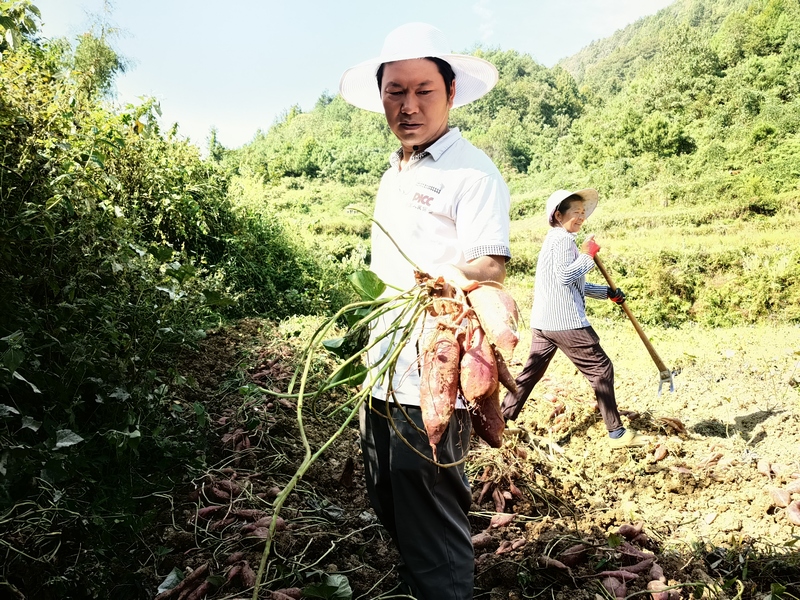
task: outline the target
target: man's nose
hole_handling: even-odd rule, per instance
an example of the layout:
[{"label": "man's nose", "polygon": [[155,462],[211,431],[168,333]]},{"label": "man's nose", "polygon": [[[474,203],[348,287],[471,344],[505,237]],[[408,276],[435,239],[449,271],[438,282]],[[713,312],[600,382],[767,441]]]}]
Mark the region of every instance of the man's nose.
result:
[{"label": "man's nose", "polygon": [[401,109],[404,114],[412,114],[417,112],[419,105],[416,98],[413,94],[409,94],[404,97],[403,103]]}]

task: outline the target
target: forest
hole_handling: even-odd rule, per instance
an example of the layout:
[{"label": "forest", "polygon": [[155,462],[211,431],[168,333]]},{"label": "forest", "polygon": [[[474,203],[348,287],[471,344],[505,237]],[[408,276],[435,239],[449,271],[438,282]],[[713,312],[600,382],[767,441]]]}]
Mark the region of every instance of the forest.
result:
[{"label": "forest", "polygon": [[[119,108],[113,101],[114,79],[128,67],[113,47],[113,31],[101,24],[72,39],[42,39],[35,0],[0,0],[0,550],[0,599],[155,598],[169,573],[185,576],[178,550],[224,548],[225,532],[195,533],[187,543],[163,538],[165,528],[193,532],[199,519],[179,517],[202,508],[202,491],[234,470],[262,493],[260,510],[274,507],[265,478],[285,489],[302,457],[304,436],[285,432],[296,422],[292,394],[304,357],[310,384],[323,385],[340,358],[323,348],[307,353],[324,322],[346,329],[341,310],[360,299],[351,276],[368,268],[370,221],[352,205],[368,213],[396,141],[382,116],[355,109],[336,95],[323,92],[310,112],[290,106],[273,125],[239,148],[225,148],[212,130],[203,149],[179,136],[177,124],[164,123],[155,98]],[[734,436],[722,422],[722,433],[755,476],[760,432],[779,419],[784,443],[767,474],[771,486],[800,476],[800,128],[800,4],[795,0],[680,0],[591,45],[549,69],[516,50],[480,47],[465,50],[497,65],[501,81],[486,97],[450,113],[450,123],[497,163],[512,192],[512,251],[507,286],[526,315],[545,225],[542,218],[545,200],[554,189],[598,188],[602,199],[588,230],[605,242],[603,255],[640,322],[684,374],[703,369],[693,400],[719,385],[739,386],[743,411],[761,419]],[[799,528],[784,527],[784,506],[772,503],[756,516],[771,519],[760,540],[730,532],[709,544],[695,540],[687,554],[716,567],[676,578],[680,598],[800,598]],[[212,552],[217,569],[199,598],[276,598],[275,589],[302,589],[302,598],[392,598],[380,576],[342,591],[343,569],[302,568],[285,553],[302,545],[296,539],[267,561],[271,542],[248,546],[255,585]],[[475,598],[530,598],[545,588],[554,599],[612,597],[547,572],[537,562],[503,580],[480,579]],[[642,349],[616,306],[588,305],[597,328],[619,341],[620,362],[636,374]],[[541,465],[514,470],[513,478],[537,483],[530,506],[576,504],[560,486],[572,476],[549,465],[543,484]],[[328,410],[314,443],[347,432],[348,387],[340,385],[323,400]],[[752,334],[765,352],[788,346],[788,354],[705,364],[703,354],[718,355]],[[481,447],[470,470],[476,481],[500,460]],[[580,417],[587,390],[555,382]],[[677,436],[701,435],[711,427],[709,418]],[[284,443],[298,447],[282,458],[269,454]],[[706,468],[693,490],[717,481]],[[631,393],[641,394],[651,381],[630,381]],[[570,539],[588,537],[572,520]],[[738,377],[757,379],[752,393]],[[735,406],[737,394],[729,392],[723,406]],[[487,516],[479,500],[475,523]],[[695,351],[685,340],[702,338]]]}]

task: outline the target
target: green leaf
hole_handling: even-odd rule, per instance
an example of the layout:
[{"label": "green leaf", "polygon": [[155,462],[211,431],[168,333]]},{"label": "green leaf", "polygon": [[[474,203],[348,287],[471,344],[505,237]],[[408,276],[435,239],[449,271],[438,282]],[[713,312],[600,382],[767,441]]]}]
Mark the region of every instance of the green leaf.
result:
[{"label": "green leaf", "polygon": [[338,574],[327,575],[323,583],[315,585],[310,585],[303,588],[303,596],[311,598],[320,598],[328,600],[352,600],[352,590],[348,580],[344,575]]},{"label": "green leaf", "polygon": [[359,321],[368,315],[373,311],[367,307],[362,307],[345,312],[343,316],[344,316],[347,323],[350,328]]},{"label": "green leaf", "polygon": [[37,386],[30,382],[17,371],[13,371],[13,377],[22,381],[28,384],[31,388],[34,393],[40,394],[41,392],[38,388]]},{"label": "green leaf", "polygon": [[373,272],[369,270],[359,270],[351,274],[348,279],[362,299],[366,301],[378,299],[382,295],[386,288],[385,283]]},{"label": "green leaf", "polygon": [[168,246],[152,244],[147,251],[150,254],[158,260],[158,261],[163,263],[169,261],[172,257],[174,250]]},{"label": "green leaf", "polygon": [[167,265],[168,269],[167,274],[182,283],[197,273],[195,267],[188,263],[182,264],[178,262],[174,262]]},{"label": "green leaf", "polygon": [[11,372],[15,372],[25,359],[25,353],[18,348],[12,347],[3,353],[2,360],[3,365]]},{"label": "green leaf", "polygon": [[72,446],[84,441],[82,437],[72,431],[67,429],[68,430],[58,430],[56,433],[56,440],[55,449],[58,449]]},{"label": "green leaf", "polygon": [[770,596],[771,596],[769,600],[776,600],[783,597],[784,592],[785,593],[787,588],[783,585],[779,583],[771,583]]},{"label": "green leaf", "polygon": [[183,580],[184,576],[183,572],[179,567],[175,567],[167,576],[163,582],[159,586],[157,590],[159,594],[174,588]]},{"label": "green leaf", "polygon": [[365,380],[369,370],[362,363],[349,363],[342,369],[335,374],[331,381],[331,386],[335,386],[345,384],[351,386],[358,386]]},{"label": "green leaf", "polygon": [[14,415],[19,415],[19,412],[14,408],[8,405],[0,404],[0,418],[8,417]]},{"label": "green leaf", "polygon": [[41,422],[34,419],[28,416],[24,416],[22,419],[22,428],[29,429],[35,432],[39,430],[42,424]]},{"label": "green leaf", "polygon": [[205,408],[202,404],[198,402],[194,402],[193,406],[194,410],[196,416],[200,427],[205,427],[208,421],[207,414]]},{"label": "green leaf", "polygon": [[323,347],[332,353],[341,358],[348,358],[344,353],[345,348],[344,347],[345,341],[345,337],[338,337],[329,339],[322,342]]},{"label": "green leaf", "polygon": [[237,302],[231,298],[226,296],[217,291],[211,290],[203,290],[203,294],[206,303],[212,306],[217,306],[224,307],[233,305]]}]

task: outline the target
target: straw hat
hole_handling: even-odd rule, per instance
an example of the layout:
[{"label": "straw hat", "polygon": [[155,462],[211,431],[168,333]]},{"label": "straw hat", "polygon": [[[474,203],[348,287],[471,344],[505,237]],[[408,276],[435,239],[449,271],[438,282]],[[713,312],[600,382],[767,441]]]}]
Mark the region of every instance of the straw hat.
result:
[{"label": "straw hat", "polygon": [[595,209],[599,200],[599,195],[596,189],[586,188],[576,191],[562,190],[558,190],[552,193],[548,199],[546,205],[546,215],[547,221],[550,226],[554,226],[554,214],[563,200],[573,195],[578,196],[584,201],[585,217],[587,219]]},{"label": "straw hat", "polygon": [[345,101],[357,107],[374,112],[384,112],[376,77],[377,71],[381,64],[391,62],[430,57],[440,58],[449,63],[455,73],[456,91],[453,107],[463,106],[480,98],[492,89],[497,82],[499,77],[496,67],[492,63],[474,56],[451,53],[450,46],[445,35],[439,29],[424,23],[408,23],[397,28],[387,35],[380,55],[357,65],[345,71],[340,80],[340,92]]}]

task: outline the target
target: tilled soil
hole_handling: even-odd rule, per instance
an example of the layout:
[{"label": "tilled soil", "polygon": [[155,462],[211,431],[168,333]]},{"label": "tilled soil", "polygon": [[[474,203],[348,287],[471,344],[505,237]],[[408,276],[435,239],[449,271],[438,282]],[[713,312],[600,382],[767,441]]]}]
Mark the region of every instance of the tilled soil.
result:
[{"label": "tilled soil", "polygon": [[[615,597],[606,590],[618,585],[616,597],[651,597],[645,590],[663,571],[663,585],[674,587],[673,598],[800,598],[800,527],[791,521],[786,504],[800,500],[800,329],[795,327],[708,331],[698,329],[662,331],[654,342],[674,371],[675,391],[656,395],[659,375],[635,334],[616,323],[597,328],[617,370],[618,401],[626,423],[651,438],[644,449],[611,450],[588,384],[560,354],[497,450],[474,438],[467,469],[473,483],[472,523],[476,550],[476,597],[494,600],[541,597],[571,600]],[[221,393],[220,386],[236,364],[244,382],[284,392],[295,366],[297,345],[282,344],[285,335],[274,324],[251,320],[209,336],[198,359],[184,367],[198,382],[192,400],[206,396],[217,463],[204,477],[189,482],[157,536],[165,552],[153,573],[154,591],[172,569],[203,569],[206,598],[248,598],[270,539],[259,597],[397,598],[397,553],[366,502],[356,422],[349,425],[300,478],[280,509],[281,520],[273,534],[269,530],[278,496],[292,481],[305,455],[304,436],[313,455],[334,436],[347,411],[331,411],[344,404],[345,396],[329,398],[303,413],[304,435],[298,426],[295,399],[266,394],[253,387]],[[522,336],[511,371],[521,368],[528,341]]]}]

